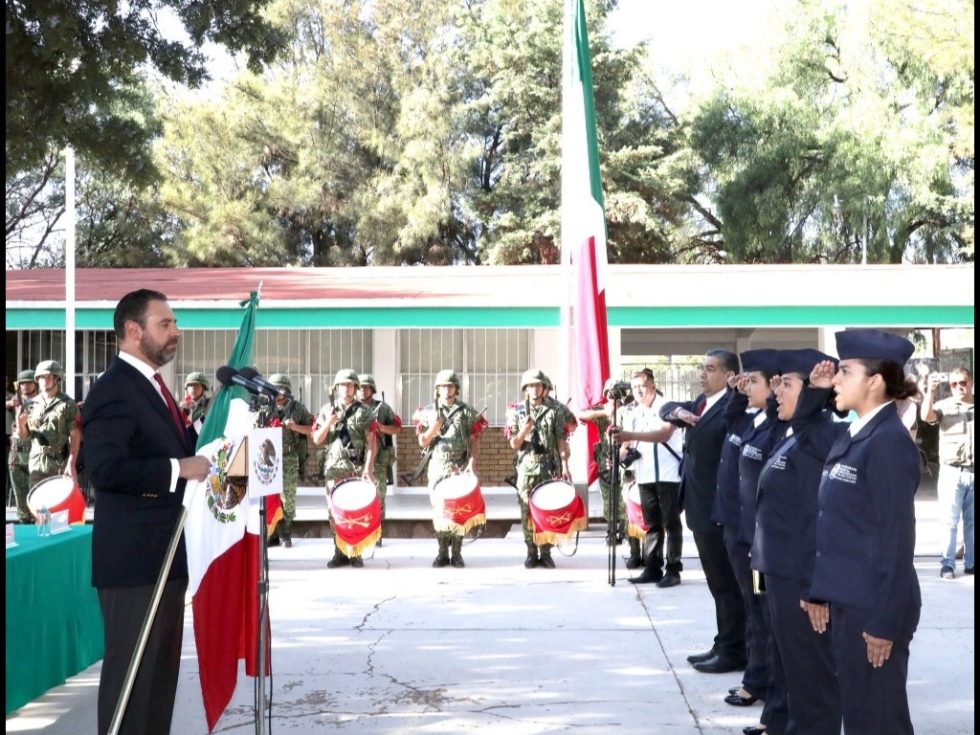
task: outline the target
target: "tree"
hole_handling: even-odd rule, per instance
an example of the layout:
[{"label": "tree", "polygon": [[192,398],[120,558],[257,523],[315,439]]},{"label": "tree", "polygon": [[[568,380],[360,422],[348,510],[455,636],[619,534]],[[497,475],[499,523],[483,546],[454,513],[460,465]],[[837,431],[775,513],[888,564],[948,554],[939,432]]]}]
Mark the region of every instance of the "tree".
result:
[{"label": "tree", "polygon": [[[271,59],[280,39],[260,15],[268,0],[131,0],[125,4],[109,0],[6,0],[6,146],[7,178],[42,168],[50,152],[71,144],[80,155],[121,171],[129,179],[144,183],[152,179],[153,171],[148,146],[154,130],[135,112],[143,74],[147,67],[176,82],[198,87],[207,77],[201,46],[206,42],[220,43],[232,51],[245,50],[252,70]],[[186,33],[187,41],[172,40],[160,29],[167,17],[175,18]]]}]

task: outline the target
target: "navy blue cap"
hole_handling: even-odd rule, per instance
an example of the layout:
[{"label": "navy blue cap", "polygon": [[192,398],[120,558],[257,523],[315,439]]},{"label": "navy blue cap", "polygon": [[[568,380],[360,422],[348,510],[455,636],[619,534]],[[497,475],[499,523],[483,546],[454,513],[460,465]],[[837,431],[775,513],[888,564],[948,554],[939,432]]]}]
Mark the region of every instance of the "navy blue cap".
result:
[{"label": "navy blue cap", "polygon": [[839,359],[871,359],[891,361],[903,366],[914,352],[914,346],[912,342],[902,337],[876,329],[867,328],[844,330],[835,334]]},{"label": "navy blue cap", "polygon": [[779,371],[784,374],[795,372],[808,377],[816,363],[828,360],[832,361],[837,366],[838,360],[815,349],[805,348],[807,349],[779,350]]},{"label": "navy blue cap", "polygon": [[774,374],[779,372],[779,351],[774,349],[758,349],[742,352],[739,356],[743,372],[751,372],[758,371],[770,374]]}]

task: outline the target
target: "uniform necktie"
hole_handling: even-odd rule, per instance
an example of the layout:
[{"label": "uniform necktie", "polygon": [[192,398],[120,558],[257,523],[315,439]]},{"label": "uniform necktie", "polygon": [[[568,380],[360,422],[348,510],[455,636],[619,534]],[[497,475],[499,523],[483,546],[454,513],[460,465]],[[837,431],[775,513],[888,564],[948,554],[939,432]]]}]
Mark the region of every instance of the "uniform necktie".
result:
[{"label": "uniform necktie", "polygon": [[162,377],[159,373],[154,373],[154,378],[161,390],[165,401],[167,405],[172,418],[179,431],[183,439],[186,425],[180,414],[179,410],[173,397],[166,385]]},{"label": "uniform necktie", "polygon": [[699,416],[704,412],[706,405],[706,398],[702,398],[696,407],[695,414]]}]

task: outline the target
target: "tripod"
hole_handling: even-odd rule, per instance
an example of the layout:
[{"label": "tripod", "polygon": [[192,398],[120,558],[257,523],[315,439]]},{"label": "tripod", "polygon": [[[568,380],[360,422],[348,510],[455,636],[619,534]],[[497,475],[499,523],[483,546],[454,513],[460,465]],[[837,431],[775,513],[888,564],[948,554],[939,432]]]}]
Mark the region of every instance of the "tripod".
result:
[{"label": "tripod", "polygon": [[[266,504],[264,495],[259,502],[259,539],[260,549],[258,578],[256,588],[258,606],[257,627],[257,669],[254,688],[255,731],[256,735],[262,735],[271,730],[271,700],[267,703],[265,680],[267,666],[271,680],[271,662],[267,663],[266,656],[269,647],[268,638],[270,631],[268,600],[269,588],[269,573]],[[270,412],[260,410],[260,402],[263,398],[268,403],[268,397],[256,395],[252,397],[250,408],[257,413],[256,428],[266,428]],[[263,715],[268,707],[268,731]]]}]

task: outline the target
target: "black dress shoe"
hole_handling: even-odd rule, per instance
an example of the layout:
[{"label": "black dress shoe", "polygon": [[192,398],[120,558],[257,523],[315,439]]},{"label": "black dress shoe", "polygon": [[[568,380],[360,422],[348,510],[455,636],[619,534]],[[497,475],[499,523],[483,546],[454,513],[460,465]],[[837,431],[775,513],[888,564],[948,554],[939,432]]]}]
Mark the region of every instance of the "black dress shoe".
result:
[{"label": "black dress shoe", "polygon": [[749,697],[743,697],[740,695],[736,691],[726,696],[724,701],[728,704],[733,706],[744,707],[750,706],[757,702],[758,698],[750,695]]},{"label": "black dress shoe", "polygon": [[726,673],[738,671],[742,671],[746,668],[746,663],[744,659],[737,660],[717,655],[707,660],[693,664],[693,668],[702,673]]},{"label": "black dress shoe", "polygon": [[687,661],[692,664],[703,662],[715,657],[716,655],[715,651],[713,649],[699,654],[694,654],[687,657]]},{"label": "black dress shoe", "polygon": [[677,575],[668,573],[659,581],[655,584],[659,588],[666,588],[675,586],[681,583],[680,577]]},{"label": "black dress shoe", "polygon": [[638,577],[633,577],[628,580],[630,583],[637,584],[658,583],[665,577],[661,571],[652,569],[648,566]]},{"label": "black dress shoe", "polygon": [[745,735],[765,735],[767,729],[763,727],[762,728],[755,726],[749,726],[742,729],[744,734]]}]

